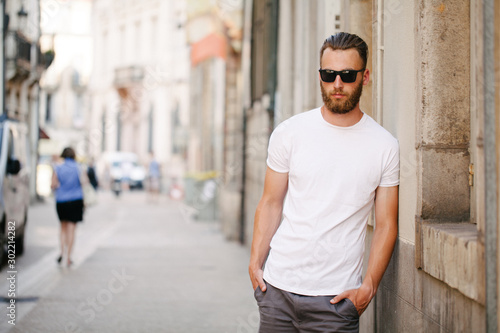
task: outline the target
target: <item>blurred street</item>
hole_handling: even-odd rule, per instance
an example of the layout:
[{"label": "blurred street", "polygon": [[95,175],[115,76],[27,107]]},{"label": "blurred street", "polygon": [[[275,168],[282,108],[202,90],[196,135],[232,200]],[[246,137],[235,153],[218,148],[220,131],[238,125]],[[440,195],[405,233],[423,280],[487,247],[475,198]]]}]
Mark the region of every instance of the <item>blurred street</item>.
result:
[{"label": "blurred street", "polygon": [[[212,332],[257,332],[258,313],[247,272],[249,250],[236,243],[226,241],[220,232],[218,224],[214,222],[192,221],[187,214],[188,210],[180,203],[161,197],[157,203],[149,202],[146,192],[124,192],[118,199],[108,191],[99,193],[99,204],[86,210],[84,222],[78,225],[73,258],[75,264],[70,268],[57,266],[59,224],[52,199],[31,206],[28,221],[25,254],[16,258],[16,290],[15,327],[2,318],[0,332]],[[0,285],[2,297],[8,294],[7,267],[2,267]],[[10,299],[4,297],[2,304],[2,316],[5,320]]]}]

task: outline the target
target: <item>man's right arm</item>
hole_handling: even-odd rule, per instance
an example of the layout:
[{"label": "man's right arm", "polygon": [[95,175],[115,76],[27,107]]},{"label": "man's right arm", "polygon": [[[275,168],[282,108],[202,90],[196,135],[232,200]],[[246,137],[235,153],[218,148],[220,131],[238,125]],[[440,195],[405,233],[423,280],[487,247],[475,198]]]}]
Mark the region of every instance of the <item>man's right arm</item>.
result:
[{"label": "man's right arm", "polygon": [[263,266],[270,249],[270,243],[281,221],[284,198],[287,192],[288,186],[288,173],[279,173],[273,170],[268,167],[266,173],[264,185],[264,191],[256,210],[254,222],[254,227],[250,261],[249,272],[253,288],[256,289],[258,285],[263,292],[266,288],[263,278]]}]

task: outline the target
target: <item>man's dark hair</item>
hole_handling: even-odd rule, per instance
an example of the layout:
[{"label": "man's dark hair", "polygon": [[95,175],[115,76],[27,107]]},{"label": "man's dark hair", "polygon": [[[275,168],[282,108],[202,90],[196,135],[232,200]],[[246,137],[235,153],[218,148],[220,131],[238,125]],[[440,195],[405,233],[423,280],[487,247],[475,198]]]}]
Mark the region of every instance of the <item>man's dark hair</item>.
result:
[{"label": "man's dark hair", "polygon": [[61,158],[69,158],[74,160],[76,156],[75,151],[70,147],[65,147],[61,155]]},{"label": "man's dark hair", "polygon": [[366,68],[367,61],[368,55],[368,47],[364,40],[357,35],[344,32],[339,32],[338,34],[332,35],[325,40],[321,48],[320,53],[320,64],[324,52],[327,48],[331,48],[333,50],[345,50],[355,48],[358,52],[363,62],[363,67]]}]

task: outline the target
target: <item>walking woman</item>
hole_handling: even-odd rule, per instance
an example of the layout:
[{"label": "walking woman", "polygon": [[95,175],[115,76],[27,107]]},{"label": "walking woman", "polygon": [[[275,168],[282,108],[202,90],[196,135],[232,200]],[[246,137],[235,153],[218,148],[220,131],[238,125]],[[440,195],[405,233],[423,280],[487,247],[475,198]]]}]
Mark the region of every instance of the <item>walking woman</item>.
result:
[{"label": "walking woman", "polygon": [[61,225],[60,242],[61,240],[61,253],[57,260],[60,264],[64,257],[66,258],[68,267],[72,265],[71,254],[74,243],[76,224],[83,220],[83,193],[80,181],[80,169],[78,164],[75,160],[75,152],[72,148],[68,147],[63,150],[61,156],[64,160],[63,164],[55,165],[52,180],[52,189],[55,190],[56,208]]}]

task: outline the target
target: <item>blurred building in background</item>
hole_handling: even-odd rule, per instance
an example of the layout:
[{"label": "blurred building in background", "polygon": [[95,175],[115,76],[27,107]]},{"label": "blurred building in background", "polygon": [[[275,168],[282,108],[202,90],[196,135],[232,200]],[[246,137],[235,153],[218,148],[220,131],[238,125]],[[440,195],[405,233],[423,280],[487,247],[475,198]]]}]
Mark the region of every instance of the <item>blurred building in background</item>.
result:
[{"label": "blurred building in background", "polygon": [[[40,14],[39,0],[10,0],[2,2],[2,10],[4,14],[2,20],[4,31],[4,39],[2,45],[2,56],[4,64],[2,69],[3,77],[1,84],[2,95],[0,104],[2,108],[1,113],[5,113],[9,118],[18,120],[27,124],[29,129],[29,145],[28,149],[30,157],[30,172],[36,170],[38,138],[40,134],[38,116],[39,92],[39,82],[42,74],[50,62],[50,58],[41,53],[39,41],[40,35]],[[34,174],[30,178],[30,192],[32,199],[36,197],[36,182]]]},{"label": "blurred building in background", "polygon": [[243,85],[241,66],[241,61],[243,26],[243,0],[200,1],[188,0],[187,37],[191,47],[190,60],[191,69],[190,82],[190,96],[189,139],[185,185],[185,194],[186,200],[194,210],[195,217],[205,219],[216,219],[220,221],[226,233],[230,238],[237,239],[241,212],[240,206],[243,187],[242,171],[243,139],[243,116],[242,97]]},{"label": "blurred building in background", "polygon": [[54,156],[59,156],[64,148],[68,146],[75,148],[80,159],[86,156],[87,125],[89,116],[89,110],[88,85],[92,67],[92,53],[91,16],[92,0],[74,0],[70,1],[50,0],[40,0],[40,26],[41,30],[40,45],[43,55],[52,62],[42,77],[40,85],[39,122],[44,134],[40,139],[38,149],[37,184],[37,194],[42,197],[51,195],[50,185],[52,172],[51,165]]},{"label": "blurred building in background", "polygon": [[[93,4],[92,19],[94,44],[92,76],[89,87],[91,106],[89,126],[87,130],[87,153],[99,161],[103,153],[119,151],[136,153],[142,165],[148,164],[151,152],[162,166],[163,186],[168,188],[170,180],[182,178],[186,153],[189,98],[188,82],[189,74],[189,50],[186,40],[185,28],[186,20],[186,3],[182,1],[170,1],[148,0],[144,1],[94,0]],[[106,166],[101,163],[97,165],[104,181],[106,177]]]},{"label": "blurred building in background", "polygon": [[49,0],[41,0],[40,4],[41,12],[41,46],[44,53],[53,55],[53,62],[43,76],[41,83],[40,114],[40,123],[50,138],[41,139],[39,151],[42,162],[49,160],[54,155],[60,155],[64,147],[71,146],[75,148],[79,156],[85,156],[86,150],[87,121],[89,113],[88,85],[92,68],[92,51],[91,16],[92,0],[57,1]]}]

